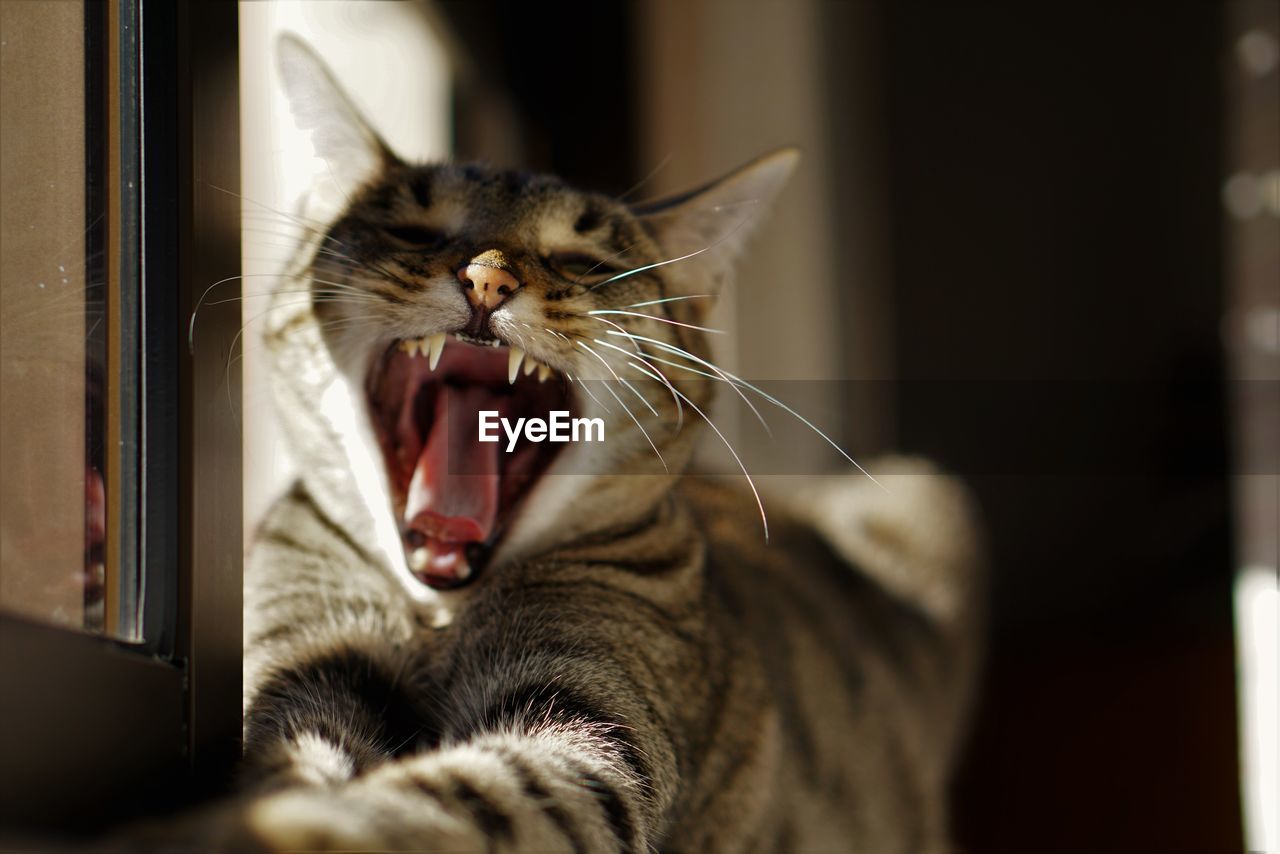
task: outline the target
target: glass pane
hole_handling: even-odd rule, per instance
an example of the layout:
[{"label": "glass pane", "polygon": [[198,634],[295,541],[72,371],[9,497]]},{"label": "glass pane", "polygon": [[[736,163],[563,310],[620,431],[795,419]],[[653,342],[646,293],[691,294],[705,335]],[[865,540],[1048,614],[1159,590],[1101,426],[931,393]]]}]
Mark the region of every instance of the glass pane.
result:
[{"label": "glass pane", "polygon": [[108,373],[107,180],[108,71],[105,50],[106,4],[75,2],[4,2],[0,8],[0,248],[0,609],[73,628],[117,634],[119,590],[111,590],[108,567],[109,489],[106,445],[111,378]]}]

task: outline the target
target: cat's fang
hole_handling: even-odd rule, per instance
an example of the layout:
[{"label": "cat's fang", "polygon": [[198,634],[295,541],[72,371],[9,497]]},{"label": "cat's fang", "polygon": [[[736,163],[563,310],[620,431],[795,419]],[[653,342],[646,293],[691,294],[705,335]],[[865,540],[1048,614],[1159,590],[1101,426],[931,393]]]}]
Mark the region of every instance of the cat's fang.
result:
[{"label": "cat's fang", "polygon": [[509,384],[514,384],[519,372],[522,363],[526,355],[524,351],[518,348],[512,347],[510,349],[508,369]]},{"label": "cat's fang", "polygon": [[411,552],[409,556],[409,564],[411,569],[416,572],[420,572],[426,568],[429,562],[431,555],[428,549],[424,546],[416,549]]},{"label": "cat's fang", "polygon": [[438,364],[446,342],[446,333],[436,333],[429,337],[423,351],[425,353],[429,352],[429,369],[434,371]]}]

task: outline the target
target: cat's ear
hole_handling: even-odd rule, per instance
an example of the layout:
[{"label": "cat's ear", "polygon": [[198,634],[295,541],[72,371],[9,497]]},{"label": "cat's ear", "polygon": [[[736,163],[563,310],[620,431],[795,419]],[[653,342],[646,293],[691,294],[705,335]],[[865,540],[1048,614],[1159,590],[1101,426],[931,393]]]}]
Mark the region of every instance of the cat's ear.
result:
[{"label": "cat's ear", "polygon": [[278,68],[297,126],[310,132],[316,155],[326,161],[335,179],[347,193],[374,177],[388,166],[399,161],[334,79],[329,69],[312,48],[296,36],[287,33],[278,37],[276,51]]},{"label": "cat's ear", "polygon": [[668,259],[686,259],[670,265],[667,274],[674,280],[687,279],[693,287],[704,287],[708,282],[717,286],[732,272],[732,265],[799,161],[799,150],[788,146],[763,155],[720,178],[694,190],[664,199],[635,206],[632,211],[650,231]]}]

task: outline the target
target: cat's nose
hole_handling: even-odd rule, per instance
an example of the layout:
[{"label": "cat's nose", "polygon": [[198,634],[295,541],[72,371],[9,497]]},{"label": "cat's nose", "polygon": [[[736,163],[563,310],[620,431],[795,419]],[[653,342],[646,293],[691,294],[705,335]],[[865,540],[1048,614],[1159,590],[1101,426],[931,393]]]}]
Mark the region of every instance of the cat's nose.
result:
[{"label": "cat's nose", "polygon": [[486,311],[493,311],[522,286],[510,271],[480,256],[467,265],[458,272],[458,278],[462,283],[467,297],[473,308]]}]

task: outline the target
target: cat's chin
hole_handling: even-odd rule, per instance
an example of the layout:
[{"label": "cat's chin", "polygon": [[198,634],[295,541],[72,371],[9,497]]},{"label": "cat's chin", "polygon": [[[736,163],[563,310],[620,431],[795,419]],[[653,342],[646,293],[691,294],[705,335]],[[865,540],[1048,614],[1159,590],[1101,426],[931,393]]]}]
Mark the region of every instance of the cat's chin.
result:
[{"label": "cat's chin", "polygon": [[[552,412],[574,410],[565,379],[546,367],[523,359],[521,352],[505,346],[479,345],[457,336],[436,335],[426,339],[395,342],[375,359],[364,386],[368,409],[388,477],[393,509],[408,570],[422,583],[436,589],[453,589],[471,583],[483,569],[529,492],[553,461],[562,445],[548,441],[531,442],[522,433],[511,448],[500,419],[549,418]],[[495,428],[486,432],[493,441],[481,441],[481,416]]]}]

